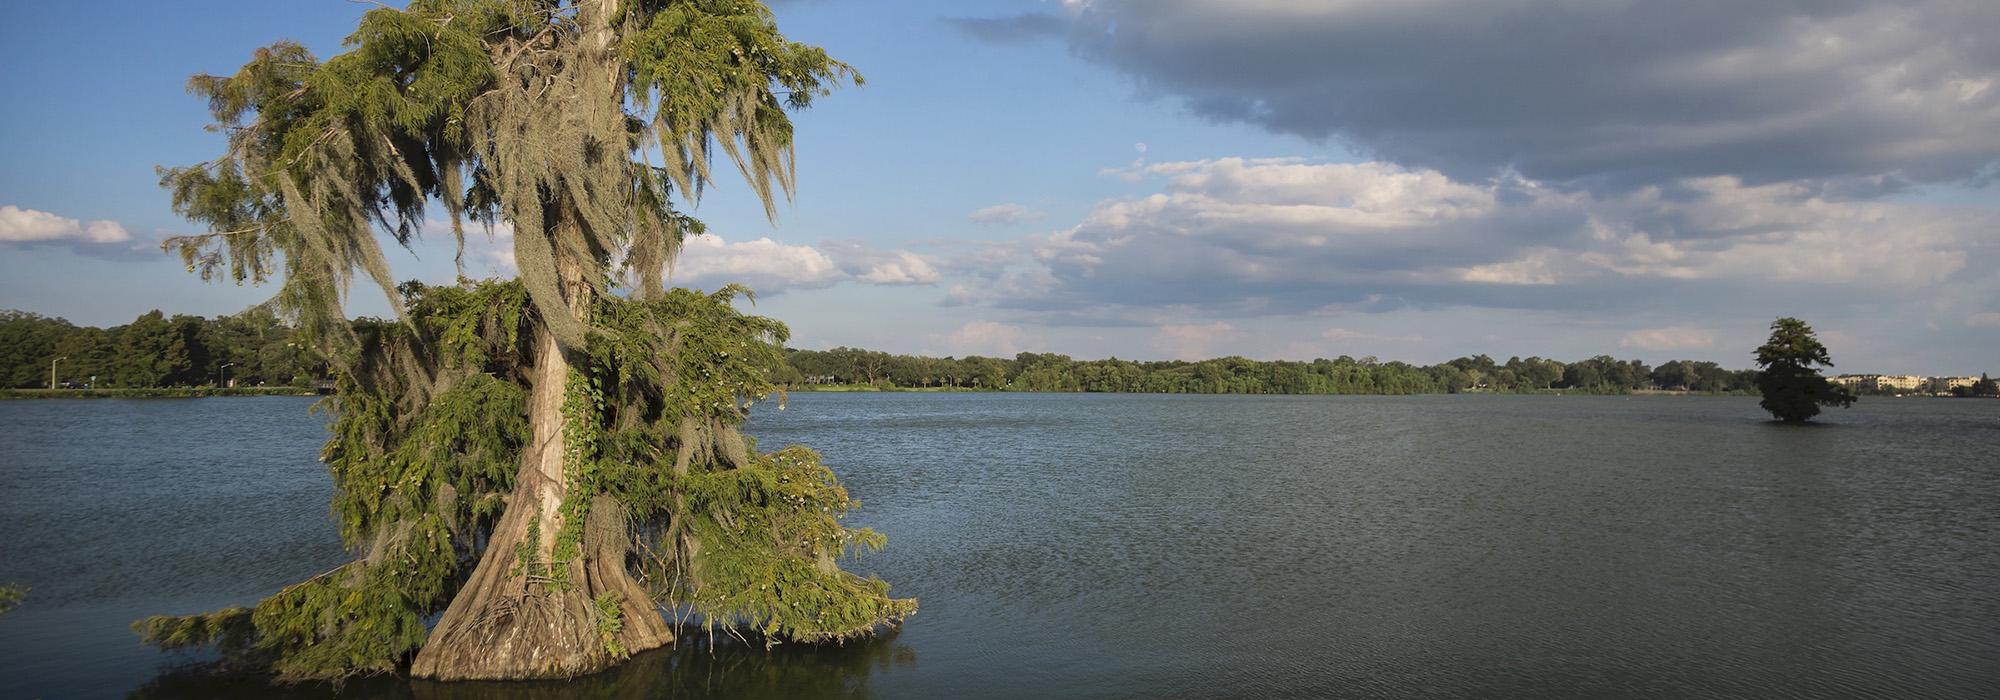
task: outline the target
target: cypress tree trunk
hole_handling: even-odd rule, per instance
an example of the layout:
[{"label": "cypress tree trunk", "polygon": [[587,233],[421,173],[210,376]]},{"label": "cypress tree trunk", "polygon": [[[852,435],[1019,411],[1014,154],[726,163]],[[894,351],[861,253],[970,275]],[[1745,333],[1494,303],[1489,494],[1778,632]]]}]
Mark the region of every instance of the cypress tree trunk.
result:
[{"label": "cypress tree trunk", "polygon": [[[569,677],[604,670],[634,653],[670,644],[674,637],[651,597],[627,570],[631,527],[622,506],[608,496],[569,493],[573,485],[567,458],[574,446],[565,412],[572,368],[564,349],[545,324],[537,333],[535,365],[528,403],[531,440],[525,448],[514,491],[471,577],[449,606],[411,666],[413,676],[443,680],[497,680]],[[587,240],[578,203],[559,195],[544,199],[543,221],[554,255],[557,290],[574,318],[588,324],[595,290],[585,279],[581,261],[570,258],[579,249],[564,243]],[[579,1],[579,21],[586,29],[584,60],[603,67],[607,86],[619,86],[614,49],[611,0]],[[587,523],[567,522],[580,515]]]},{"label": "cypress tree trunk", "polygon": [[[854,503],[816,454],[801,447],[753,456],[738,431],[746,401],[765,396],[783,324],[736,313],[734,285],[709,295],[660,287],[681,236],[702,227],[671,204],[708,183],[712,147],[726,152],[773,214],[774,192],[792,192],[792,128],[786,111],[859,76],[818,49],[784,39],[761,3],[461,0],[368,11],[347,52],[322,63],[293,41],[262,49],[233,76],[196,76],[189,87],[209,98],[217,129],[230,134],[227,158],[162,172],[177,212],[209,225],[211,233],[171,239],[189,268],[263,282],[284,266],[278,305],[338,360],[344,405],[326,450],[344,537],[358,558],[337,572],[289,586],[252,607],[139,621],[141,639],[166,648],[213,646],[246,663],[266,663],[285,680],[331,679],[410,668],[414,676],[441,680],[554,678],[593,672],[673,639],[660,605],[796,642],[852,639],[913,614],[916,601],[889,598],[887,583],[841,571],[833,562],[848,551],[881,547],[881,535],[837,523]],[[405,242],[431,204],[444,204],[462,242],[462,219],[514,224],[519,280],[399,291],[376,238],[385,225]],[[362,273],[412,312],[399,325],[347,319],[340,289]],[[631,300],[597,297],[615,274],[631,274],[642,294]],[[652,148],[670,159],[664,170],[645,162]]]},{"label": "cypress tree trunk", "polygon": [[[471,577],[454,598],[411,665],[414,677],[442,680],[511,680],[573,677],[606,669],[634,653],[666,645],[675,638],[651,597],[627,570],[631,528],[623,508],[613,497],[592,497],[580,523],[567,522],[579,512],[565,506],[572,486],[565,465],[570,446],[565,411],[572,363],[546,326],[537,332],[533,380],[527,405],[532,438],[524,450],[513,492]],[[561,290],[570,309],[586,320],[592,291],[574,265],[560,265]],[[575,532],[574,551],[565,552],[561,540],[565,529]]]}]

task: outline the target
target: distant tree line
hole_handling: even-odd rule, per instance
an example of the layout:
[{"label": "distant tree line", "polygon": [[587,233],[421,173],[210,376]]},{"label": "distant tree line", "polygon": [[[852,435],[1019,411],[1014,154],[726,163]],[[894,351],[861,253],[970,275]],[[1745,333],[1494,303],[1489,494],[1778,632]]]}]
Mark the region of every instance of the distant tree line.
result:
[{"label": "distant tree line", "polygon": [[[1053,353],[1020,353],[1012,357],[926,357],[842,347],[826,350],[787,349],[784,364],[771,368],[777,384],[799,389],[825,385],[1059,392],[1246,394],[1406,394],[1474,392],[1525,393],[1556,391],[1613,395],[1651,389],[1722,393],[1754,393],[1758,370],[1730,370],[1708,361],[1676,360],[1652,367],[1641,361],[1601,356],[1570,362],[1534,357],[1496,361],[1483,353],[1428,366],[1345,356],[1307,361],[1259,361],[1234,356],[1197,361],[1079,360]],[[0,310],[0,388],[48,387],[52,360],[62,384],[99,388],[209,387],[232,379],[237,386],[312,386],[326,377],[327,364],[299,339],[295,328],[261,305],[231,316],[208,318],[151,311],[124,325],[98,329],[22,311]],[[1993,394],[1991,379],[1981,386]]]},{"label": "distant tree line", "polygon": [[77,326],[66,320],[20,311],[0,310],[0,388],[48,387],[52,369],[57,380],[68,387],[141,388],[215,385],[231,381],[240,386],[311,385],[325,375],[326,365],[313,350],[298,340],[294,329],[261,305],[232,316],[209,318],[191,315],[167,316],[155,309],[126,324],[107,328]]},{"label": "distant tree line", "polygon": [[871,385],[900,388],[960,388],[1016,391],[1241,394],[1408,394],[1483,391],[1514,393],[1552,391],[1617,394],[1653,388],[1710,392],[1745,392],[1755,388],[1755,370],[1727,370],[1712,362],[1676,360],[1652,368],[1640,361],[1601,356],[1568,363],[1539,357],[1511,358],[1503,364],[1483,354],[1429,366],[1346,356],[1308,361],[1259,361],[1234,356],[1198,361],[1077,360],[1060,354],[1021,353],[1012,358],[910,356],[843,347],[825,350],[788,349],[786,367],[777,368],[779,383],[790,385]]},{"label": "distant tree line", "polygon": [[2000,397],[2000,383],[1983,372],[1980,379],[1971,386],[1959,386],[1951,388],[1950,394],[1955,397]]}]

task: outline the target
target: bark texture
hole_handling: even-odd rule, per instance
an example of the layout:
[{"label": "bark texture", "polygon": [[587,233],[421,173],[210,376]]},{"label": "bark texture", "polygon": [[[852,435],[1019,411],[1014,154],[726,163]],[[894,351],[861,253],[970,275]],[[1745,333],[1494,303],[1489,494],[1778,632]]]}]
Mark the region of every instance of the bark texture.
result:
[{"label": "bark texture", "polygon": [[[591,496],[583,524],[566,522],[576,512],[565,508],[573,484],[567,457],[571,449],[566,412],[572,366],[565,349],[551,332],[537,333],[533,379],[527,406],[532,437],[524,450],[514,490],[470,578],[454,598],[412,664],[412,676],[440,680],[511,680],[573,677],[607,669],[635,653],[670,644],[675,638],[652,598],[627,567],[632,527],[622,505],[606,495]],[[558,265],[562,293],[570,311],[587,320],[593,292],[576,264]],[[559,533],[571,527],[581,530],[578,552],[566,558],[559,548]],[[606,604],[615,605],[616,615],[606,614]]]},{"label": "bark texture", "polygon": [[[569,491],[564,472],[564,392],[569,366],[554,338],[545,334],[538,342],[538,364],[529,404],[533,441],[524,453],[516,488],[468,582],[454,598],[412,665],[413,676],[439,680],[504,680],[571,677],[604,670],[634,653],[666,645],[675,638],[649,595],[626,568],[628,524],[615,500],[594,498],[584,533],[583,555],[557,565],[569,567],[569,586],[553,587],[519,563],[524,544],[546,562],[555,562],[555,536],[565,525],[562,506]],[[607,638],[596,603],[604,595],[617,600],[619,628]]]},{"label": "bark texture", "polygon": [[[343,53],[322,62],[294,41],[262,48],[235,74],[191,79],[230,144],[226,157],[161,173],[177,210],[211,231],[170,241],[191,269],[257,282],[282,272],[277,304],[325,354],[341,386],[324,459],[335,482],[334,512],[355,561],[247,606],[198,615],[154,616],[134,624],[142,639],[165,648],[211,647],[291,681],[401,672],[443,680],[560,678],[597,671],[674,639],[662,608],[717,626],[759,632],[771,643],[852,640],[914,613],[915,600],[888,598],[888,584],[834,567],[836,558],[882,546],[880,534],[838,522],[854,503],[817,454],[799,445],[763,454],[737,431],[752,403],[777,390],[768,377],[788,333],[780,322],[741,314],[731,303],[749,292],[732,284],[712,294],[664,288],[662,275],[684,239],[704,226],[674,207],[709,185],[712,154],[726,154],[772,214],[794,183],[791,111],[860,76],[816,47],[786,40],[761,2],[439,0],[367,11]],[[463,244],[464,221],[511,224],[518,280],[396,285],[378,237],[409,245],[437,205],[451,216],[453,237]],[[342,305],[349,280],[374,280],[400,314],[396,322],[349,318]],[[611,295],[621,275],[636,295]]]}]

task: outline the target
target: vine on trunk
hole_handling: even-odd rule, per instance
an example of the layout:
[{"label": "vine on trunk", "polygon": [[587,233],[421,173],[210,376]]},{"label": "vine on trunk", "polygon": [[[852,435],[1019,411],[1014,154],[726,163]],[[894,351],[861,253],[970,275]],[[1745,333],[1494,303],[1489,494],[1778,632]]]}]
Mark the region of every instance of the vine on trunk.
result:
[{"label": "vine on trunk", "polygon": [[[858,549],[880,547],[881,535],[840,525],[839,518],[856,505],[813,451],[797,446],[762,455],[738,429],[753,402],[773,395],[769,372],[787,332],[781,323],[736,311],[733,286],[711,295],[675,288],[654,301],[602,298],[595,314],[606,322],[570,382],[571,427],[604,437],[572,441],[572,494],[607,494],[625,509],[624,553],[659,607],[698,614],[709,623],[759,630],[768,642],[845,640],[914,613],[915,601],[889,597],[886,583],[843,571],[832,563]],[[392,671],[427,638],[425,620],[443,607],[464,577],[509,490],[527,433],[521,389],[508,379],[527,370],[515,349],[533,313],[519,282],[483,282],[450,287],[407,285],[412,323],[362,322],[365,356],[328,402],[336,417],[324,456],[339,488],[334,507],[356,561],[247,607],[205,615],[149,618],[135,625],[147,642],[164,647],[216,646],[238,661],[269,665],[284,678],[307,679]],[[535,561],[532,547],[517,554],[525,568],[552,589],[568,585],[565,559],[592,556],[580,544],[590,520],[586,504],[566,516],[554,561]],[[606,653],[623,657],[615,636],[624,623],[617,600],[599,596],[596,607]]]},{"label": "vine on trunk", "polygon": [[[664,287],[663,272],[700,222],[675,209],[711,183],[711,155],[720,149],[771,211],[794,188],[791,111],[858,75],[820,49],[784,39],[767,8],[754,0],[417,0],[367,12],[341,54],[323,62],[294,42],[273,43],[231,76],[196,76],[189,89],[206,97],[229,152],[210,163],[159,170],[176,210],[211,231],[166,242],[194,272],[256,282],[282,277],[275,305],[320,346],[338,375],[331,437],[322,455],[338,489],[332,509],[354,562],[285,589],[251,607],[137,622],[142,638],[164,647],[215,645],[239,662],[267,664],[283,678],[331,678],[403,668],[434,678],[527,678],[584,674],[671,639],[661,608],[714,625],[755,628],[769,640],[843,640],[910,615],[916,603],[888,597],[886,583],[841,571],[837,559],[882,544],[880,535],[838,524],[854,503],[816,454],[800,446],[762,455],[738,430],[752,404],[768,396],[784,326],[734,309],[739,287],[708,294]],[[396,286],[376,235],[409,245],[432,204],[441,205],[462,248],[465,220],[511,227],[518,280]],[[389,296],[398,319],[350,322],[342,311],[346,288],[361,277]]]}]

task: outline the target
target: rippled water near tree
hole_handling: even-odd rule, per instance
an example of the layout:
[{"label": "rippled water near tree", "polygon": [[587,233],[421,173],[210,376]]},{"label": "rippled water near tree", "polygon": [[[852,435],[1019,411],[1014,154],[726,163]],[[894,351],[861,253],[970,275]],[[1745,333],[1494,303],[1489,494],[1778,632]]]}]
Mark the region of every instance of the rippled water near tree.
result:
[{"label": "rippled water near tree", "polygon": [[[887,533],[890,548],[862,562],[923,606],[902,630],[847,647],[755,649],[694,636],[607,674],[561,684],[441,685],[382,679],[348,684],[347,695],[417,697],[720,695],[745,697],[1464,696],[2000,696],[2000,400],[1871,399],[1806,429],[1767,424],[1752,399],[1667,397],[1293,397],[965,394],[795,394],[785,412],[762,407],[749,428],[767,450],[794,441],[820,449],[864,506],[850,521]],[[327,512],[330,483],[313,459],[324,434],[306,399],[0,401],[0,580],[33,587],[25,606],[0,618],[0,697],[331,695],[328,686],[279,688],[174,669],[199,657],[160,654],[139,645],[126,626],[137,617],[242,604],[345,560]]]}]

